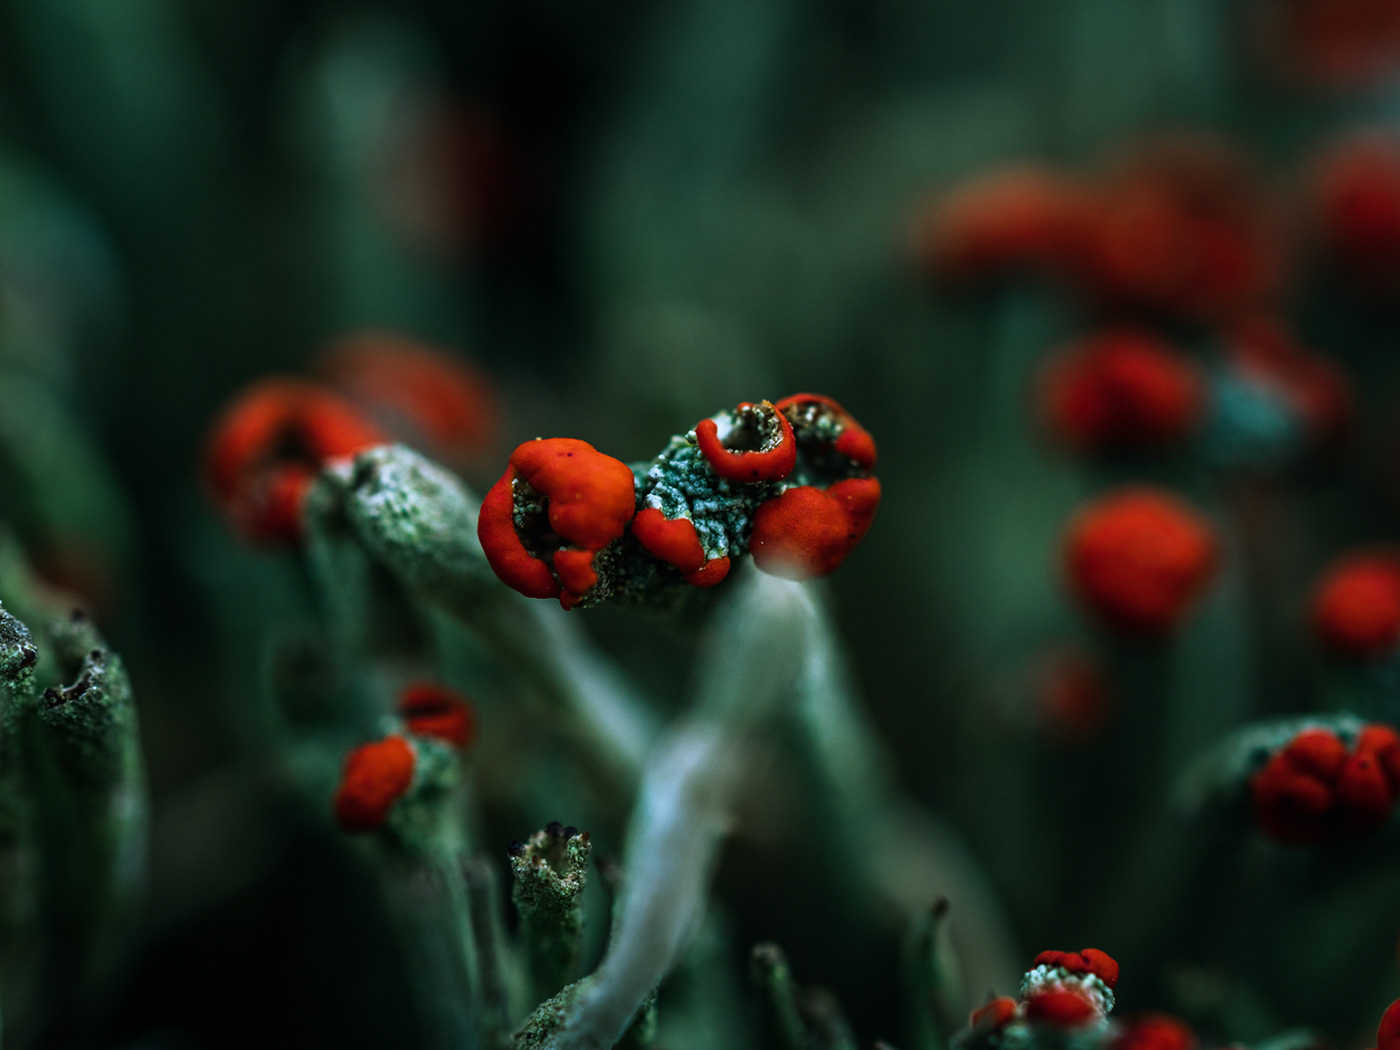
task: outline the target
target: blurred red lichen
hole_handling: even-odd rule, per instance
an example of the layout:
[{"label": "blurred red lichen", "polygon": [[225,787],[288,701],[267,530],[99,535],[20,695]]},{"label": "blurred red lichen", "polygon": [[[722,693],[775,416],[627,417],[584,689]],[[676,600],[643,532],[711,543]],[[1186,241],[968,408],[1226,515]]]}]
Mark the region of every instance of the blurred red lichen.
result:
[{"label": "blurred red lichen", "polygon": [[1390,1005],[1384,1013],[1378,1028],[1376,1050],[1400,1050],[1400,999]]},{"label": "blurred red lichen", "polygon": [[1037,1023],[1061,1027],[1075,1027],[1095,1021],[1102,1016],[1101,1010],[1087,994],[1078,990],[1065,988],[1049,990],[1033,994],[1025,1000],[1024,1013],[1027,1020]]},{"label": "blurred red lichen", "polygon": [[1400,641],[1400,550],[1375,550],[1346,556],[1330,566],[1315,587],[1311,603],[1311,622],[1314,633],[1324,646],[1337,654],[1354,658],[1372,658],[1385,656],[1395,652]]},{"label": "blurred red lichen", "polygon": [[1157,1013],[1142,1013],[1125,1020],[1125,1026],[1112,1042],[1110,1050],[1194,1050],[1200,1044],[1193,1029],[1183,1021],[1169,1015]]},{"label": "blurred red lichen", "polygon": [[337,821],[344,830],[352,832],[368,832],[381,826],[395,802],[406,793],[412,783],[416,761],[412,748],[403,737],[395,735],[354,749],[347,757],[341,782],[334,797],[333,808]]},{"label": "blurred red lichen", "polygon": [[425,681],[412,683],[401,690],[395,707],[411,734],[438,739],[461,750],[469,747],[475,737],[476,727],[476,716],[471,704],[459,693],[439,683]]},{"label": "blurred red lichen", "polygon": [[306,494],[320,469],[329,461],[353,455],[386,440],[380,430],[352,404],[321,385],[293,378],[271,378],[260,381],[237,395],[216,419],[204,448],[204,476],[207,488],[226,518],[242,536],[257,542],[297,542],[302,536],[300,512]]},{"label": "blurred red lichen", "polygon": [[1267,0],[1262,17],[1263,43],[1282,75],[1303,84],[1327,88],[1362,88],[1373,86],[1400,69],[1400,3],[1395,0]]},{"label": "blurred red lichen", "polygon": [[1183,441],[1199,427],[1205,404],[1205,382],[1198,367],[1159,337],[1140,329],[1121,328],[1105,330],[1060,349],[1045,363],[1038,378],[1037,397],[1041,415],[1057,440],[1072,449],[1095,454],[1161,449]]},{"label": "blurred red lichen", "polygon": [[1069,585],[1082,604],[1106,626],[1130,635],[1161,638],[1176,629],[1212,581],[1218,560],[1218,544],[1209,523],[1190,506],[1170,492],[1147,487],[1127,487],[1094,500],[1079,511],[1069,525],[1063,542],[1063,558]]},{"label": "blurred red lichen", "polygon": [[1108,307],[1203,322],[1216,322],[1265,303],[1281,288],[1285,275],[1285,239],[1276,210],[1245,159],[1229,145],[1201,137],[1164,137],[1140,145],[1124,157],[1099,185],[1091,212],[1083,279],[1091,296]]},{"label": "blurred red lichen", "polygon": [[1372,294],[1392,294],[1400,290],[1400,137],[1388,131],[1370,130],[1353,134],[1331,145],[1317,161],[1312,180],[1309,206],[1311,231],[1322,249],[1356,288]]},{"label": "blurred red lichen", "polygon": [[1350,752],[1335,731],[1323,728],[1303,729],[1251,778],[1250,787],[1256,824],[1269,836],[1283,842],[1306,843],[1336,840],[1372,832],[1388,820],[1400,787],[1400,736],[1387,726],[1369,725],[1361,731]]},{"label": "blurred red lichen", "polygon": [[425,443],[427,452],[451,462],[468,462],[490,450],[497,434],[499,417],[494,391],[486,375],[459,357],[392,332],[368,331],[349,334],[333,342],[315,363],[314,370],[347,397],[364,407],[388,432],[402,436],[411,443]]},{"label": "blurred red lichen", "polygon": [[981,1007],[972,1011],[969,1018],[969,1027],[991,1030],[1003,1027],[1016,1017],[1018,1009],[1017,1001],[1005,996],[993,998]]},{"label": "blurred red lichen", "polygon": [[915,218],[912,230],[912,251],[917,265],[936,279],[953,283],[978,282],[1016,272],[1034,272],[1044,275],[1062,273],[1075,268],[1082,254],[1088,199],[1085,187],[1077,180],[1045,168],[1026,165],[975,178],[939,197]]}]

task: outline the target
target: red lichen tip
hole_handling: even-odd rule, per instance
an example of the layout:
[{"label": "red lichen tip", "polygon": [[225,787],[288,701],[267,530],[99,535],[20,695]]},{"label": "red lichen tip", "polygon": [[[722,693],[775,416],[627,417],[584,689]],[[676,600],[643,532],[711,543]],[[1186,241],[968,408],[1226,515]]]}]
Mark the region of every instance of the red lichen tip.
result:
[{"label": "red lichen tip", "polygon": [[347,757],[341,782],[334,797],[333,808],[337,821],[344,830],[351,832],[368,832],[381,826],[395,802],[406,793],[412,783],[416,761],[412,748],[403,737],[395,735],[354,749]]},{"label": "red lichen tip", "polygon": [[976,282],[1021,269],[1055,273],[1075,265],[1082,253],[1087,215],[1087,195],[1083,186],[1069,177],[1040,167],[1022,166],[979,177],[947,193],[914,219],[912,252],[918,265],[936,278],[953,282]]},{"label": "red lichen tip", "polygon": [[1192,1028],[1184,1022],[1172,1016],[1158,1013],[1145,1013],[1129,1019],[1125,1028],[1111,1044],[1111,1050],[1194,1050],[1198,1045],[1198,1038]]},{"label": "red lichen tip", "polygon": [[1060,1027],[1077,1027],[1100,1019],[1103,1015],[1096,1003],[1084,992],[1072,989],[1053,989],[1034,994],[1025,1001],[1025,1016],[1028,1021]]},{"label": "red lichen tip", "polygon": [[1218,545],[1211,527],[1193,508],[1169,492],[1146,487],[1129,487],[1092,501],[1078,512],[1066,530],[1062,556],[1070,588],[1083,605],[1105,625],[1127,634],[1158,638],[1174,631],[1212,581],[1218,561]]},{"label": "red lichen tip", "polygon": [[489,564],[500,579],[519,593],[532,598],[555,598],[560,596],[561,588],[546,562],[530,553],[521,540],[514,522],[514,497],[513,486],[517,471],[511,466],[488,492],[481,505],[478,521],[478,536]]},{"label": "red lichen tip", "polygon": [[559,536],[585,550],[598,551],[622,535],[635,510],[634,476],[625,463],[599,452],[588,443],[577,439],[556,438],[531,440],[517,447],[509,461],[520,479],[548,499],[548,522]]},{"label": "red lichen tip", "polygon": [[1365,290],[1372,292],[1394,291],[1400,284],[1400,138],[1387,131],[1369,131],[1355,134],[1332,146],[1317,163],[1312,191],[1313,222],[1316,235],[1344,271]]},{"label": "red lichen tip", "polygon": [[1269,836],[1280,841],[1302,843],[1334,840],[1372,832],[1388,820],[1400,789],[1400,736],[1388,726],[1368,725],[1360,731],[1350,752],[1335,732],[1321,727],[1300,731],[1251,778],[1250,789],[1256,823]]},{"label": "red lichen tip", "polygon": [[994,1030],[1003,1027],[1016,1017],[1018,1006],[1016,1000],[1005,996],[994,998],[981,1007],[972,1011],[969,1018],[969,1027],[987,1030]]},{"label": "red lichen tip", "polygon": [[788,419],[802,443],[804,432],[822,429],[821,425],[826,422],[834,433],[831,447],[837,453],[846,457],[866,472],[873,470],[877,459],[877,449],[873,438],[842,405],[833,399],[820,394],[800,393],[784,398],[773,406]]},{"label": "red lichen tip", "polygon": [[758,404],[742,403],[727,415],[731,422],[725,434],[720,435],[717,421],[713,417],[703,420],[695,426],[696,441],[700,451],[717,476],[732,481],[750,483],[781,480],[793,471],[797,458],[797,447],[791,423],[771,402],[764,401]]},{"label": "red lichen tip", "polygon": [[834,571],[860,542],[872,523],[880,498],[880,484],[876,478],[854,478],[841,481],[824,490],[809,486],[793,487],[761,504],[755,513],[750,545],[756,567],[769,574],[797,580],[827,575]]},{"label": "red lichen tip", "polygon": [[657,558],[677,568],[688,582],[697,587],[715,586],[726,576],[729,568],[729,558],[725,556],[707,560],[694,524],[687,518],[667,519],[659,508],[647,507],[636,513],[631,525],[631,531],[643,548]]},{"label": "red lichen tip", "polygon": [[1205,383],[1199,368],[1153,334],[1128,328],[1105,331],[1056,352],[1040,372],[1037,395],[1040,411],[1052,435],[1066,446],[1083,452],[1100,453],[1161,449],[1185,439],[1199,426],[1205,407]]},{"label": "red lichen tip", "polygon": [[345,394],[378,415],[389,430],[408,430],[410,436],[425,439],[437,452],[456,459],[470,458],[489,448],[497,432],[499,411],[487,376],[456,356],[393,332],[367,331],[349,334],[335,341],[319,358],[314,369]]},{"label": "red lichen tip", "polygon": [[1230,361],[1242,376],[1273,391],[1296,412],[1312,445],[1325,450],[1342,444],[1351,430],[1354,398],[1350,381],[1344,371],[1333,362],[1304,348],[1285,324],[1269,314],[1254,313],[1240,318],[1230,325],[1225,337]]},{"label": "red lichen tip", "polygon": [[204,450],[204,477],[209,491],[225,516],[242,535],[254,541],[295,541],[301,537],[300,507],[315,475],[328,461],[350,456],[383,442],[383,434],[350,403],[317,384],[291,378],[271,378],[255,384],[237,395],[214,421]]},{"label": "red lichen tip", "polygon": [[1314,589],[1311,605],[1311,625],[1316,636],[1325,647],[1339,655],[1355,658],[1374,658],[1388,655],[1400,647],[1400,551],[1372,551],[1344,557],[1329,568]]},{"label": "red lichen tip", "polygon": [[1072,973],[1087,973],[1096,976],[1110,989],[1115,989],[1119,976],[1119,967],[1116,961],[1106,953],[1100,950],[1090,948],[1077,952],[1070,952],[1049,950],[1040,952],[1032,962],[1033,967],[1042,965],[1061,968]]},{"label": "red lichen tip", "polygon": [[1400,999],[1388,1006],[1382,1018],[1378,1029],[1376,1050],[1400,1050]]},{"label": "red lichen tip", "polygon": [[461,750],[469,747],[476,733],[476,717],[472,707],[466,698],[442,684],[424,681],[409,684],[400,692],[396,707],[409,732],[417,736],[433,737]]}]

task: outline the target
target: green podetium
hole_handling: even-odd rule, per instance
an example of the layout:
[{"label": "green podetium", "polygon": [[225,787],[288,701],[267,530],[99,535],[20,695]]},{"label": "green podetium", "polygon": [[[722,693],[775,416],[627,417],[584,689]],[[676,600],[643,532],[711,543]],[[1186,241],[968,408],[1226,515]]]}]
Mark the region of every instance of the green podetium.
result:
[{"label": "green podetium", "polygon": [[509,849],[514,882],[512,897],[520,916],[520,932],[526,948],[527,964],[536,1004],[556,994],[573,978],[578,964],[583,924],[582,899],[591,844],[589,834],[554,822],[532,835],[528,843],[515,842]]},{"label": "green podetium", "polygon": [[131,686],[122,663],[80,611],[50,626],[49,648],[56,667],[38,667],[39,676],[59,682],[39,694],[34,683],[40,652],[25,625],[0,609],[0,838],[0,889],[4,894],[5,950],[0,998],[9,1019],[22,1031],[32,1001],[22,969],[47,973],[46,986],[63,989],[60,1002],[49,1004],[62,1029],[81,1023],[82,1008],[121,964],[144,875],[146,816],[145,782]]}]

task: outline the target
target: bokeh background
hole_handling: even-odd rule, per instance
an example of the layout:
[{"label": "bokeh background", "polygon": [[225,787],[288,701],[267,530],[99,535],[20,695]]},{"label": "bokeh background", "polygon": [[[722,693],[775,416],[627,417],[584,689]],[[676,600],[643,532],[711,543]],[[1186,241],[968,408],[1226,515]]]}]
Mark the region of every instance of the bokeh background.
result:
[{"label": "bokeh background", "polygon": [[[1334,134],[1400,117],[1400,96],[1383,77],[1305,77],[1278,39],[1267,1],[1197,0],[679,0],[666,4],[405,0],[392,4],[246,0],[0,0],[0,445],[0,509],[31,562],[88,601],[133,670],[153,795],[152,879],[143,943],[102,1037],[109,1046],[414,1045],[405,969],[366,901],[374,889],[331,836],[288,814],[284,790],[266,770],[265,629],[307,615],[296,559],[242,545],[211,508],[198,480],[201,443],[220,405],[254,377],[300,371],[332,338],[363,327],[395,329],[472,359],[492,378],[502,410],[498,444],[466,469],[478,488],[494,480],[514,443],[535,436],[576,435],[625,460],[649,458],[671,434],[736,401],[817,389],[840,399],[879,439],[884,502],[868,539],[829,584],[856,673],[899,782],[967,842],[1006,904],[1023,951],[1100,945],[1124,964],[1123,1005],[1181,1010],[1212,1037],[1249,1040],[1304,1023],[1358,1048],[1399,984],[1400,850],[1390,839],[1305,857],[1251,840],[1222,844],[1171,815],[1172,778],[1204,747],[1249,717],[1335,707],[1338,689],[1302,629],[1308,586],[1341,549],[1397,533],[1397,311],[1315,281],[1283,307],[1302,337],[1345,367],[1358,394],[1354,442],[1323,471],[1227,477],[1197,462],[1152,463],[1129,472],[1181,489],[1217,523],[1226,552],[1219,585],[1165,651],[1104,642],[1063,594],[1056,552],[1063,524],[1086,497],[1127,474],[1059,453],[1036,424],[1029,380],[1046,351],[1091,323],[1091,309],[1034,281],[966,291],[933,282],[909,247],[921,206],[964,179],[1028,158],[1086,171],[1153,133],[1206,132],[1234,144],[1280,195],[1302,187],[1312,154]],[[898,1034],[894,937],[843,928],[831,889],[803,881],[817,850],[799,786],[777,769],[728,848],[718,881],[738,946],[778,939],[801,974],[841,995],[863,1041]],[[578,614],[663,705],[681,703],[695,626],[627,607]],[[1036,667],[1067,646],[1109,666],[1117,702],[1105,724],[1067,741],[1036,711]],[[488,814],[501,845],[565,814],[504,801]],[[596,829],[602,851],[619,852],[619,813]]]}]

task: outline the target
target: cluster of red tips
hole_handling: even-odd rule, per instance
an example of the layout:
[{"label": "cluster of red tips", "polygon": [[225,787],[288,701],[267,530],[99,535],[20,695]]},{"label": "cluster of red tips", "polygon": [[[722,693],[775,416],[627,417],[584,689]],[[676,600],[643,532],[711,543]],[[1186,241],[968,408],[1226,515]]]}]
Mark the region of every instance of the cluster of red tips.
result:
[{"label": "cluster of red tips", "polygon": [[1373,551],[1344,558],[1329,568],[1317,585],[1312,598],[1311,621],[1316,637],[1330,650],[1342,656],[1365,659],[1387,656],[1400,648],[1400,551]]},{"label": "cluster of red tips", "polygon": [[1359,733],[1350,751],[1335,732],[1320,728],[1304,730],[1274,754],[1250,782],[1256,824],[1270,837],[1287,842],[1320,842],[1361,835],[1377,829],[1388,820],[1400,789],[1400,735],[1385,725],[1368,725]]},{"label": "cluster of red tips", "polygon": [[1199,426],[1205,403],[1205,383],[1198,368],[1161,339],[1145,331],[1130,329],[1107,330],[1067,347],[1052,356],[1041,373],[1038,394],[1041,411],[1050,431],[1062,444],[1079,451],[1099,454],[1161,449],[1182,442]]},{"label": "cluster of red tips", "polygon": [[1091,974],[1099,979],[1110,989],[1115,989],[1119,978],[1119,964],[1105,952],[1093,948],[1075,952],[1069,952],[1049,950],[1039,953],[1033,961],[1033,967],[1040,966],[1058,967],[1070,973],[1083,974]]},{"label": "cluster of red tips", "polygon": [[408,731],[415,736],[434,738],[460,750],[470,746],[476,734],[476,717],[472,707],[465,697],[443,685],[433,682],[416,682],[405,687],[400,693],[396,707]]},{"label": "cluster of red tips", "polygon": [[[567,609],[598,581],[593,556],[623,534],[635,511],[634,477],[627,465],[578,439],[554,438],[525,442],[512,453],[507,471],[482,502],[478,532],[490,565],[503,581],[530,598],[558,597]],[[523,524],[517,522],[517,503],[534,503],[535,510]]]},{"label": "cluster of red tips", "polygon": [[1112,1043],[1112,1050],[1194,1050],[1200,1044],[1193,1029],[1182,1021],[1169,1015],[1154,1013],[1145,1013],[1129,1019],[1126,1027]]},{"label": "cluster of red tips", "polygon": [[1353,136],[1334,145],[1318,162],[1312,193],[1314,234],[1339,268],[1364,289],[1373,292],[1392,292],[1400,288],[1400,138],[1384,132],[1369,132]]},{"label": "cluster of red tips", "polygon": [[1227,333],[1227,348],[1232,364],[1240,373],[1254,382],[1273,389],[1296,412],[1313,447],[1326,449],[1340,444],[1350,431],[1353,414],[1353,397],[1351,385],[1345,373],[1333,363],[1303,348],[1287,328],[1276,318],[1260,313],[1236,320]]},{"label": "cluster of red tips", "polygon": [[332,344],[317,362],[316,371],[347,397],[361,405],[391,433],[401,434],[436,455],[455,462],[468,461],[490,448],[499,426],[496,400],[487,377],[461,359],[392,332],[362,332],[343,337]]},{"label": "cluster of red tips", "polygon": [[365,832],[375,830],[383,824],[395,802],[407,792],[413,781],[416,759],[413,749],[403,737],[395,735],[358,747],[347,756],[341,781],[334,797],[333,808],[337,821],[344,830],[351,832]]},{"label": "cluster of red tips", "polygon": [[265,380],[240,393],[216,420],[207,443],[204,458],[204,472],[208,488],[227,519],[245,538],[261,542],[298,541],[302,536],[301,507],[318,472],[329,461],[352,456],[385,440],[383,433],[352,404],[320,385],[292,378]]},{"label": "cluster of red tips", "polygon": [[[985,1031],[998,1029],[1017,1020],[1054,1027],[1069,1028],[1077,1027],[1102,1019],[1112,1004],[1111,990],[1117,985],[1119,965],[1107,954],[1094,948],[1079,952],[1045,951],[1036,956],[1019,1001],[1008,997],[997,997],[972,1012],[968,1023],[972,1028]],[[1108,990],[1107,994],[1092,981],[1074,981],[1079,977],[1093,977]],[[1035,971],[1040,967],[1052,968],[1049,973]]]},{"label": "cluster of red tips", "polygon": [[1080,179],[1040,169],[1013,170],[979,180],[950,194],[916,229],[916,254],[924,267],[942,280],[969,281],[1030,269],[1071,283],[1105,306],[1202,321],[1216,321],[1263,302],[1282,282],[1279,224],[1245,163],[1229,148],[1204,139],[1174,139],[1143,147],[1106,175]]},{"label": "cluster of red tips", "polygon": [[1218,545],[1211,527],[1193,508],[1169,492],[1147,487],[1129,487],[1099,498],[1082,508],[1067,528],[1063,545],[1063,560],[1070,587],[1082,604],[1103,624],[1122,633],[1144,637],[1163,637],[1177,628],[1213,580],[1218,559]]},{"label": "cluster of red tips", "polygon": [[1281,245],[1276,222],[1246,164],[1230,148],[1208,140],[1183,138],[1153,142],[1130,157],[1102,183],[1095,200],[1084,279],[1090,294],[1110,304],[1200,321],[1218,320],[1264,301],[1281,283]]},{"label": "cluster of red tips", "polygon": [[[656,560],[672,567],[693,587],[710,587],[724,579],[730,568],[729,548],[709,551],[679,492],[706,491],[707,514],[715,516],[728,545],[747,542],[759,569],[796,580],[830,573],[848,556],[870,527],[880,496],[879,482],[870,475],[877,457],[872,436],[837,402],[817,394],[798,394],[778,402],[745,403],[695,426],[693,445],[678,441],[658,458],[652,471],[641,474],[579,440],[539,439],[517,447],[505,473],[482,502],[478,532],[489,563],[504,582],[529,598],[558,597],[567,609],[582,600],[599,582],[599,566],[606,563],[621,587],[654,577]],[[637,543],[613,546],[627,534]],[[606,547],[612,552],[600,563],[596,558]],[[651,558],[643,565],[625,560]]]},{"label": "cluster of red tips", "polygon": [[871,475],[877,455],[874,439],[839,403],[821,395],[806,393],[784,398],[774,407],[792,425],[799,448],[818,470],[837,476],[843,473],[856,473],[823,487],[813,484],[790,486],[758,507],[749,544],[756,566],[769,574],[798,580],[827,575],[835,571],[862,540],[873,521],[881,496],[880,482]]}]

